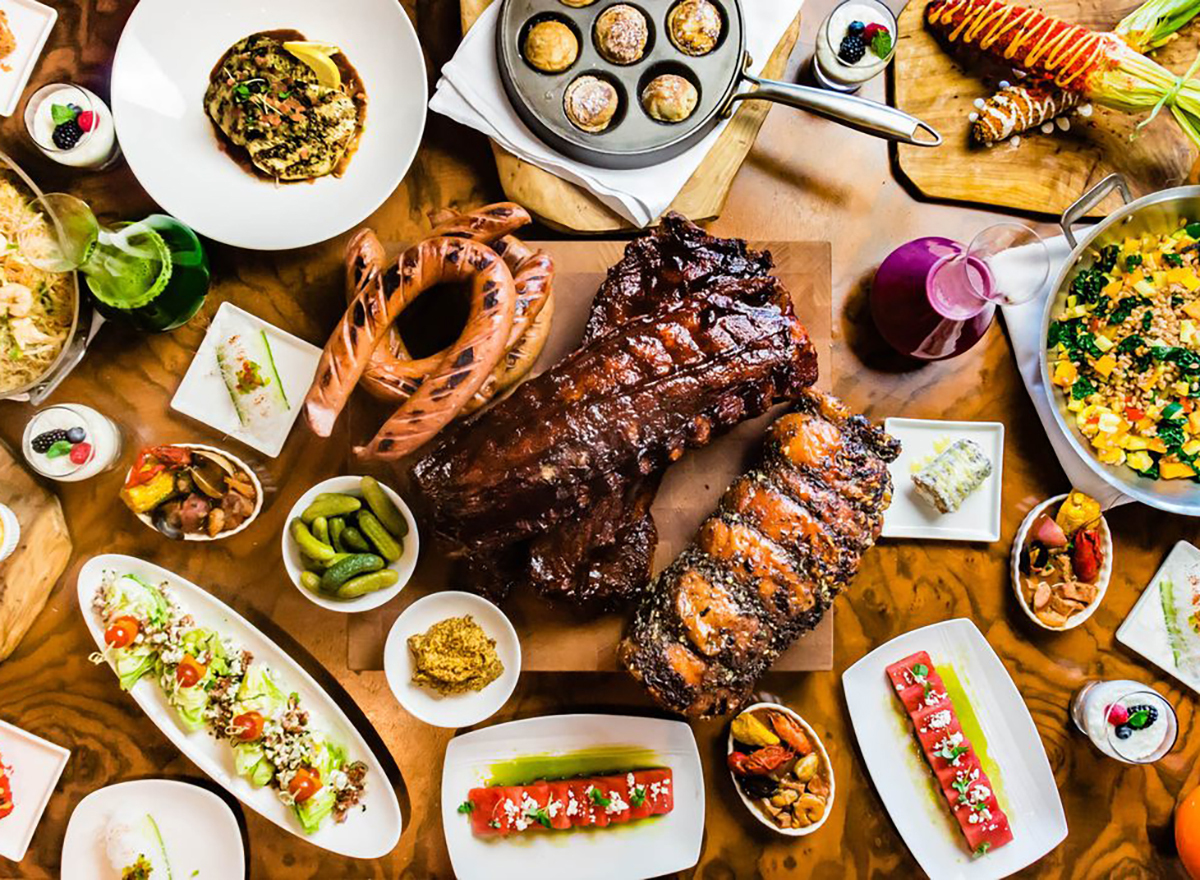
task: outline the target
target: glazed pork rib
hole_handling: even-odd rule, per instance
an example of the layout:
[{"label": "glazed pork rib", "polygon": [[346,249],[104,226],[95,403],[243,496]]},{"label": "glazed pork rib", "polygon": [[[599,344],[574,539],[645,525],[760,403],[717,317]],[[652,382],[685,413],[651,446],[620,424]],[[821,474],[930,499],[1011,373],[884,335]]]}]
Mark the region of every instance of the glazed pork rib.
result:
[{"label": "glazed pork rib", "polygon": [[472,550],[498,549],[542,535],[561,524],[572,523],[608,495],[625,492],[636,481],[661,471],[687,448],[705,445],[714,435],[767,410],[775,402],[794,399],[817,378],[817,354],[806,332],[792,313],[790,297],[774,278],[723,282],[707,292],[628,321],[576,351],[496,405],[481,420],[455,432],[415,465],[414,476],[432,511],[436,532]]},{"label": "glazed pork rib", "polygon": [[878,536],[893,491],[887,465],[899,455],[899,443],[833,397],[809,389],[794,409],[771,426],[758,467],[734,481],[691,545],[644,592],[633,621],[618,650],[622,662],[664,708],[699,718],[729,713],[745,702],[758,678],[799,635],[815,627],[838,594],[855,576],[862,556]]}]

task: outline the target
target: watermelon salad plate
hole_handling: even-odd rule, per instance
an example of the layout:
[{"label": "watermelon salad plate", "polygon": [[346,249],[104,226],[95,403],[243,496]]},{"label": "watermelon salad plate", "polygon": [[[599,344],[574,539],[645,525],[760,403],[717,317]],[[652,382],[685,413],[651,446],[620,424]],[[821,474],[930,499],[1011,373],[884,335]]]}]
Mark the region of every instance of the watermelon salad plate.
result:
[{"label": "watermelon salad plate", "polygon": [[843,672],[842,681],[855,735],[873,782],[895,826],[923,871],[935,880],[987,880],[1008,876],[1041,859],[1065,839],[1068,829],[1057,786],[1038,731],[1019,691],[991,646],[970,620],[954,619],[911,631],[877,648]]},{"label": "watermelon salad plate", "polygon": [[705,794],[702,768],[692,728],[682,722],[622,715],[582,714],[532,718],[481,729],[455,737],[447,747],[442,776],[442,819],[454,873],[461,880],[519,877],[523,880],[588,880],[638,880],[686,870],[698,863],[704,830]]}]

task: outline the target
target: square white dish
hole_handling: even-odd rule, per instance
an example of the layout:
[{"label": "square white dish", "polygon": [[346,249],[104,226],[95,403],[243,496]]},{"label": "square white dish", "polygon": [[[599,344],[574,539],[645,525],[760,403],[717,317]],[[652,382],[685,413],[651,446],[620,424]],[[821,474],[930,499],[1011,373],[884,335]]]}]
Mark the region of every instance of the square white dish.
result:
[{"label": "square white dish", "polygon": [[1168,636],[1166,621],[1160,595],[1160,584],[1164,578],[1170,578],[1176,585],[1185,583],[1189,575],[1200,577],[1200,549],[1186,541],[1179,541],[1170,552],[1116,633],[1117,640],[1200,694],[1200,676],[1177,668]]},{"label": "square white dish", "polygon": [[[538,717],[493,726],[455,737],[446,748],[442,779],[442,808],[443,826],[455,876],[462,880],[518,877],[522,880],[590,880],[638,880],[686,870],[698,863],[704,831],[705,793],[702,767],[692,729],[683,722],[631,716],[582,714]],[[486,839],[473,835],[468,817],[456,812],[471,788],[488,784],[491,765],[526,755],[558,754],[607,748],[634,748],[654,752],[673,775],[674,809],[660,817],[610,829],[559,831]]]},{"label": "square white dish", "polygon": [[14,807],[13,811],[0,822],[0,855],[15,862],[23,860],[33,835],[70,755],[69,750],[0,720],[0,758],[9,771]]},{"label": "square white dish", "polygon": [[[322,350],[228,302],[223,302],[218,310],[182,381],[171,402],[171,408],[247,445],[271,458],[278,456],[301,410],[301,406],[317,368]],[[223,340],[236,333],[255,333],[266,332],[289,406],[289,417],[281,420],[272,431],[260,437],[243,428],[220,373],[216,358],[217,347]]]},{"label": "square white dish", "polygon": [[[1000,539],[1004,434],[1004,424],[996,422],[947,421],[902,418],[887,418],[884,429],[903,444],[901,454],[889,467],[894,487],[891,505],[884,515],[882,537],[994,542]],[[912,480],[913,464],[935,454],[934,449],[939,440],[953,441],[966,438],[977,443],[993,465],[992,472],[982,485],[968,496],[957,511],[943,515],[918,495]]]},{"label": "square white dish", "polygon": [[6,14],[9,27],[16,41],[16,48],[3,62],[9,69],[0,71],[0,115],[11,116],[14,112],[58,16],[57,10],[35,0],[2,0],[0,7]]},{"label": "square white dish", "polygon": [[[916,860],[932,880],[992,880],[1009,875],[1033,863],[1055,848],[1067,835],[1067,823],[1056,783],[1038,731],[1019,691],[990,645],[970,620],[954,619],[917,629],[887,642],[844,671],[842,681],[854,731],[871,778],[892,820]],[[936,668],[952,667],[966,691],[987,742],[987,755],[999,768],[997,789],[1015,838],[1007,845],[979,858],[973,858],[921,752],[907,717],[888,679],[885,667],[921,649],[928,652]]]},{"label": "square white dish", "polygon": [[245,856],[239,825],[229,806],[213,792],[189,782],[171,779],[140,779],[110,785],[90,793],[77,804],[69,819],[62,851],[61,876],[81,880],[109,880],[115,875],[108,867],[106,835],[110,821],[115,818],[128,823],[142,815],[151,814],[159,830],[173,878],[220,878],[224,880],[245,880]]}]

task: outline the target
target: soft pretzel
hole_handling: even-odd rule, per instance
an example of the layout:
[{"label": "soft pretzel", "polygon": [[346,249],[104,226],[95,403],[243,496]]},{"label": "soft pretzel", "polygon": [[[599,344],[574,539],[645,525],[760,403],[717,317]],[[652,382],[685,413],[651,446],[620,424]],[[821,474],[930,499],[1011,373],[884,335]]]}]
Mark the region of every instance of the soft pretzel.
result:
[{"label": "soft pretzel", "polygon": [[[489,247],[466,238],[431,238],[407,249],[398,262],[380,276],[378,287],[389,295],[389,324],[421,293],[439,283],[471,283],[471,306],[464,332],[440,357],[439,365],[423,380],[419,388],[392,415],[368,445],[354,450],[361,457],[396,460],[422,445],[451,421],[484,383],[503,357],[515,314],[516,293],[512,275],[504,261]],[[339,344],[343,335],[337,332],[330,343]],[[358,313],[358,300],[347,314]],[[372,349],[367,350],[363,368]],[[317,386],[323,376],[319,369]]]},{"label": "soft pretzel", "polygon": [[353,260],[350,271],[356,278],[358,293],[328,341],[304,405],[307,421],[318,436],[329,436],[337,418],[393,321],[420,293],[440,282],[472,282],[472,303],[467,325],[458,341],[443,354],[424,386],[403,405],[411,417],[410,429],[391,437],[379,434],[365,452],[391,458],[403,455],[392,450],[408,446],[403,440],[414,435],[411,427],[437,425],[428,436],[441,429],[479,388],[503,356],[515,312],[516,293],[511,273],[501,258],[487,246],[462,238],[431,238],[408,249],[393,266],[381,274],[368,265],[367,257],[375,250],[364,233],[350,242],[364,261],[360,278]]}]

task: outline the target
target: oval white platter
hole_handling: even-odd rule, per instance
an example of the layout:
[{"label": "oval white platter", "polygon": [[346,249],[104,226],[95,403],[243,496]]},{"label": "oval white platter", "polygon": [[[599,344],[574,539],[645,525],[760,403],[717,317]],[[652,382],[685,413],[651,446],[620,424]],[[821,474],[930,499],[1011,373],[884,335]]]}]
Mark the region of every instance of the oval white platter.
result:
[{"label": "oval white platter", "polygon": [[[688,870],[698,862],[704,837],[705,793],[703,770],[692,728],[680,721],[623,715],[579,714],[535,717],[479,729],[454,737],[447,746],[442,772],[442,823],[455,876],[461,880],[491,880],[497,878],[528,880],[640,880]],[[487,784],[492,765],[526,756],[560,755],[585,750],[594,754],[610,748],[616,752],[631,747],[656,753],[673,775],[674,809],[666,815],[613,828],[544,832],[487,839],[473,835],[469,818],[457,811],[471,788]]]},{"label": "oval white platter", "polygon": [[1011,583],[1018,603],[1028,618],[1039,627],[1051,632],[1065,632],[1083,624],[1096,612],[1105,597],[1113,571],[1113,547],[1112,536],[1105,518],[1101,517],[1098,528],[1104,556],[1096,581],[1097,595],[1094,601],[1083,611],[1069,618],[1067,624],[1061,627],[1052,627],[1041,621],[1023,598],[1021,587],[1020,554],[1029,532],[1038,515],[1044,512],[1048,513],[1067,498],[1065,493],[1048,499],[1033,508],[1027,515],[1019,528],[1013,543],[1010,556]]},{"label": "oval white platter", "polygon": [[368,767],[366,791],[360,809],[352,810],[343,824],[325,823],[315,835],[305,835],[293,813],[269,788],[256,788],[235,773],[232,749],[203,730],[191,734],[181,726],[157,683],[144,677],[128,693],[171,742],[211,778],[264,818],[317,846],[345,856],[367,859],[383,857],[394,848],[401,834],[402,818],[397,798],[379,760],[339,706],[298,663],[237,612],[201,588],[166,569],[138,558],[119,554],[105,554],[91,558],[81,569],[77,584],[80,608],[89,631],[99,648],[103,646],[103,622],[92,610],[92,601],[106,571],[135,575],[152,584],[166,583],[179,607],[194,618],[198,626],[210,627],[253,653],[255,663],[264,662],[276,672],[285,689],[299,694],[302,706],[309,710],[312,725],[346,748],[349,760],[363,760]]}]

